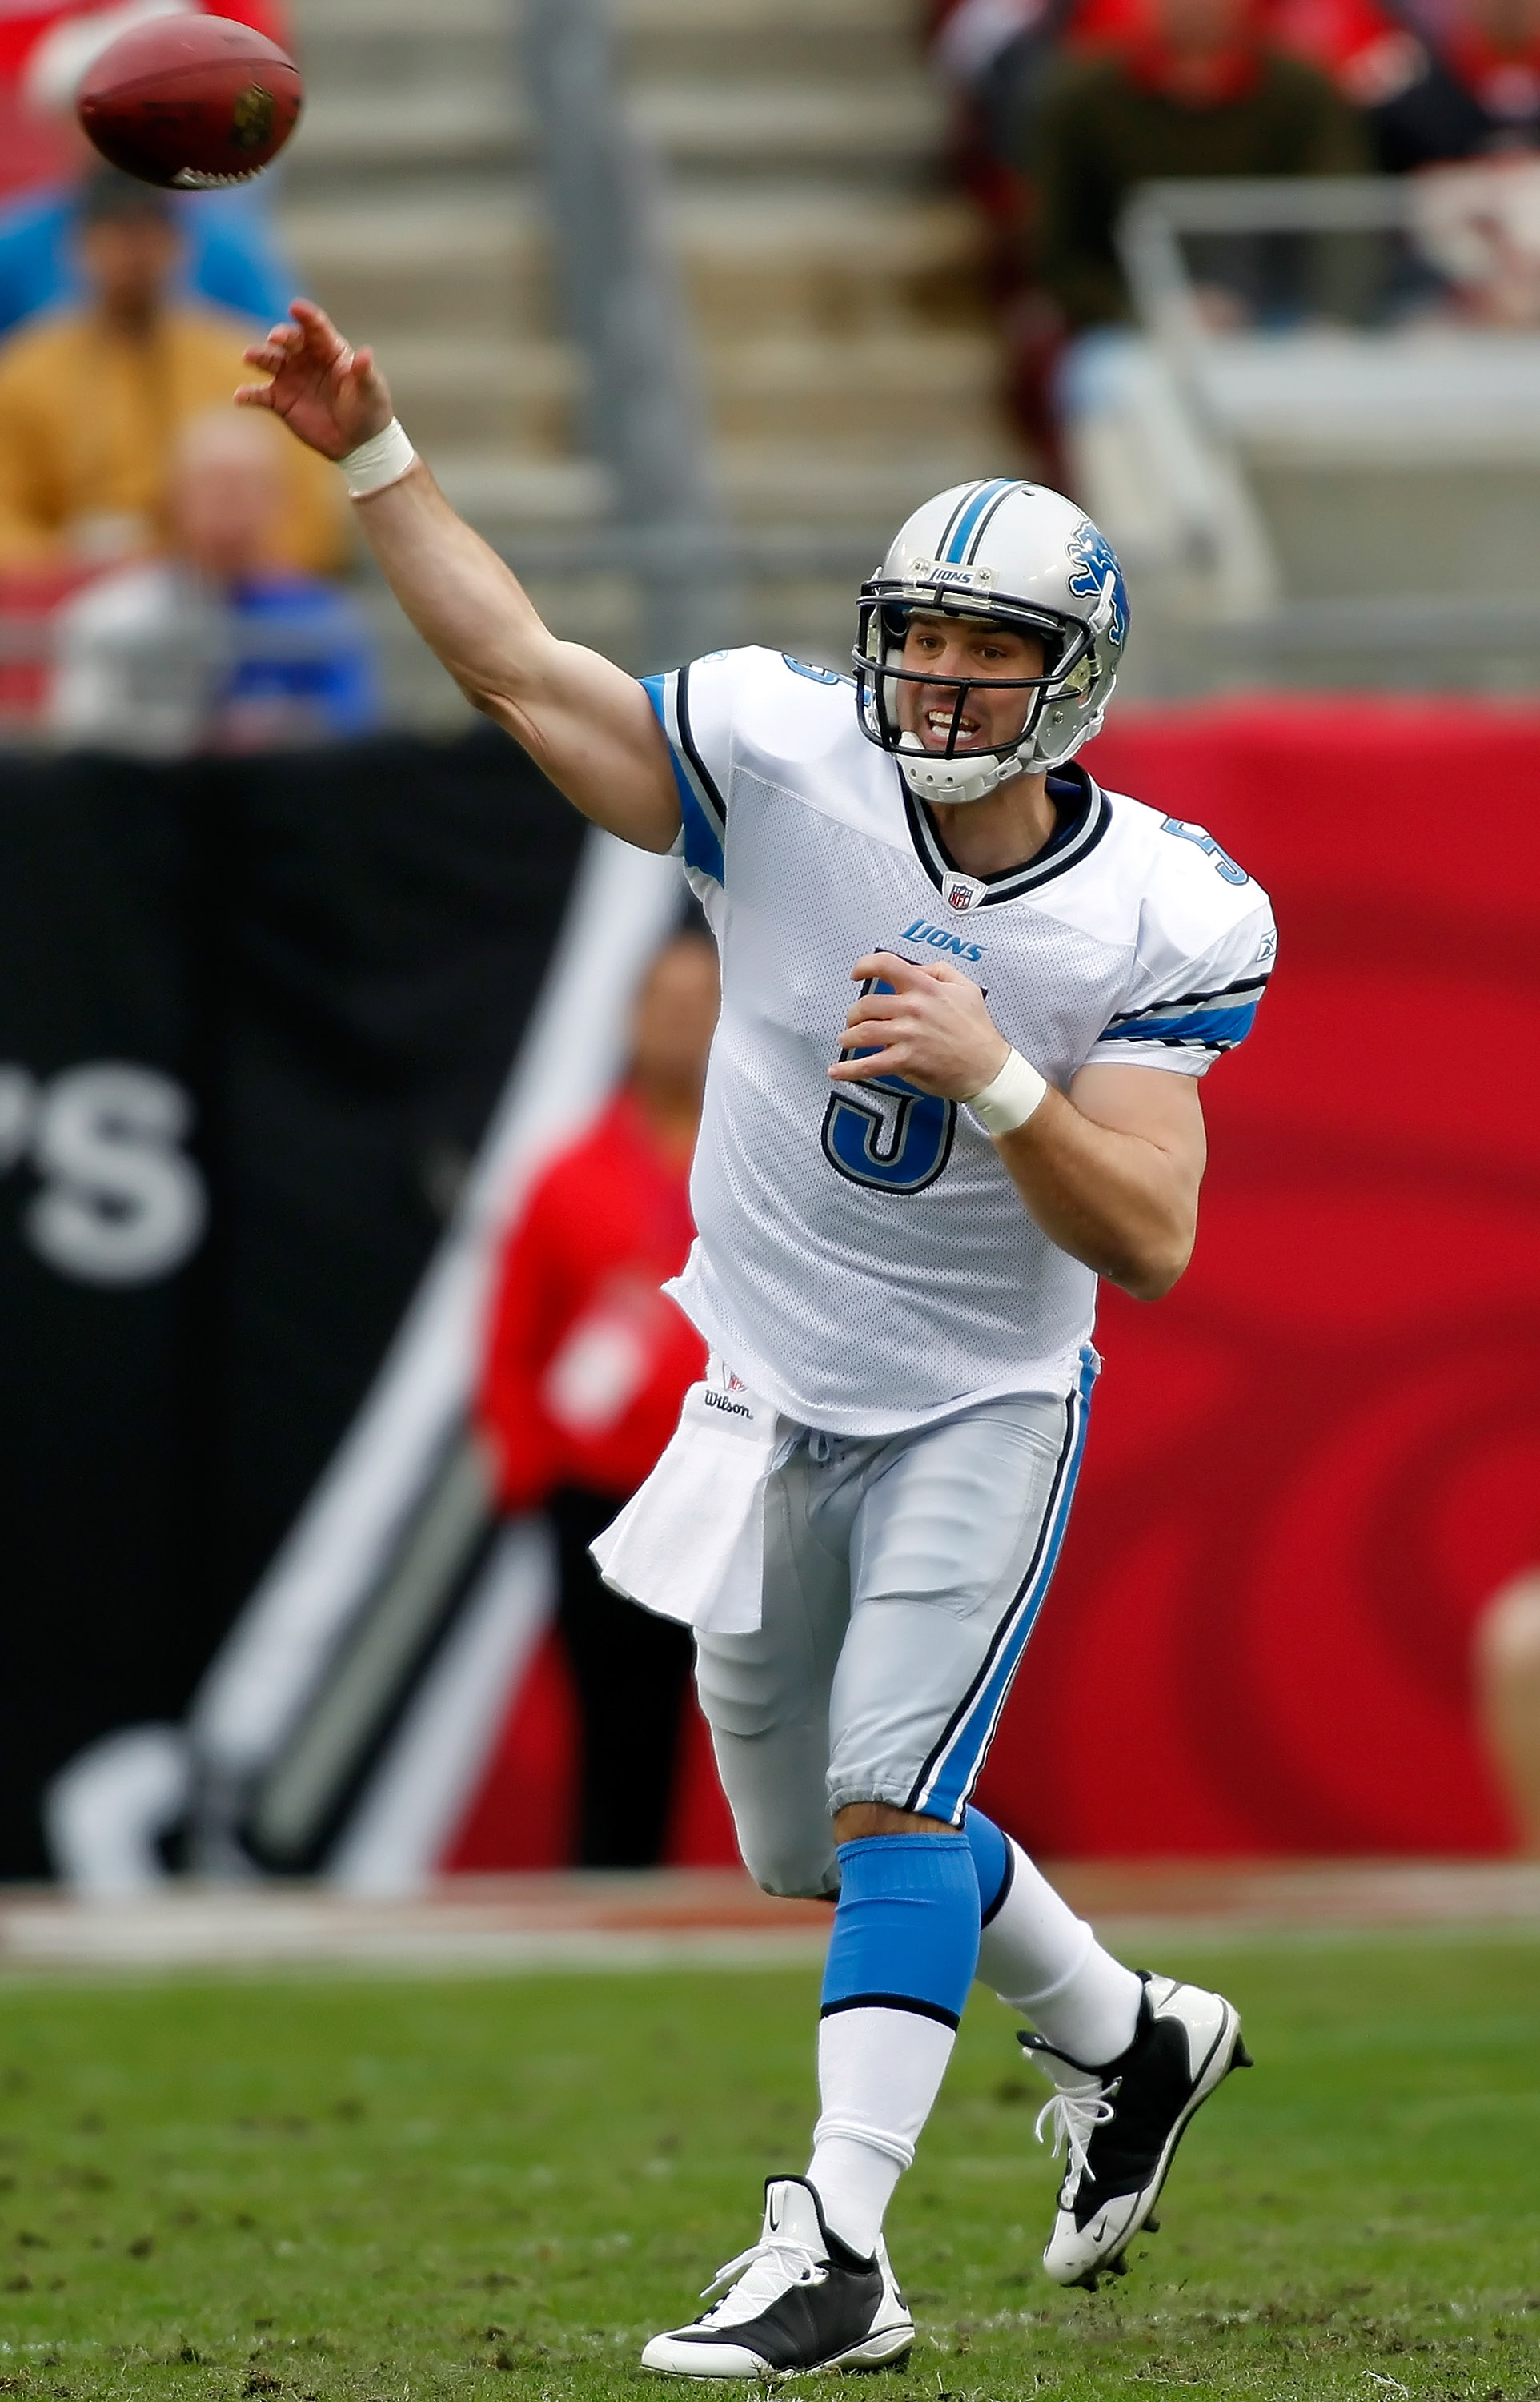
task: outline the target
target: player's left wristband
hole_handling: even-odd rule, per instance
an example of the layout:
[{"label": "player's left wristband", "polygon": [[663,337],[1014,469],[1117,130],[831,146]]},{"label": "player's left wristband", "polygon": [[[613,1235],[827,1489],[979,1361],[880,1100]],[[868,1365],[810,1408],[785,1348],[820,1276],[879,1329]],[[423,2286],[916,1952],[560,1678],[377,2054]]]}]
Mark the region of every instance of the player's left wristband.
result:
[{"label": "player's left wristband", "polygon": [[389,426],[345,455],[337,463],[345,478],[350,497],[355,501],[370,496],[402,479],[416,461],[417,452],[398,420],[392,419]]},{"label": "player's left wristband", "polygon": [[1049,1088],[1040,1072],[1012,1048],[996,1077],[965,1103],[993,1138],[1005,1135],[1026,1124],[1038,1107]]}]

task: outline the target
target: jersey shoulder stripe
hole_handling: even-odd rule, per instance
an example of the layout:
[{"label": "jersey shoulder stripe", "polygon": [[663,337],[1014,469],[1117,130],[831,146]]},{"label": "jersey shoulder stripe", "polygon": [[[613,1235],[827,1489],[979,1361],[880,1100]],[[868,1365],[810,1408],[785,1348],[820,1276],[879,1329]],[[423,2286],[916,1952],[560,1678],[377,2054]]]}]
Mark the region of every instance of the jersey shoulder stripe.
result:
[{"label": "jersey shoulder stripe", "polygon": [[1257,1014],[1258,1001],[1225,1010],[1210,1010],[1181,1015],[1134,1020],[1113,1028],[1097,1041],[1148,1042],[1174,1047],[1201,1048],[1219,1053],[1235,1047],[1250,1031]]},{"label": "jersey shoulder stripe", "polygon": [[1139,1010],[1116,1014],[1097,1042],[1148,1041],[1186,1047],[1195,1045],[1221,1052],[1234,1047],[1249,1034],[1269,979],[1267,973],[1255,973],[1217,989],[1183,994],[1153,1002]]},{"label": "jersey shoulder stripe", "polygon": [[689,706],[690,666],[670,673],[646,676],[641,682],[668,742],[671,763],[681,808],[684,859],[687,866],[721,884],[723,880],[727,807],[720,789],[702,758],[691,726]]},{"label": "jersey shoulder stripe", "polygon": [[1141,1010],[1115,1014],[1107,1031],[1150,1014],[1153,1009],[1175,1010],[1227,1001],[1233,1003],[1240,995],[1259,995],[1269,979],[1270,971],[1258,971],[1220,987],[1181,993]]}]

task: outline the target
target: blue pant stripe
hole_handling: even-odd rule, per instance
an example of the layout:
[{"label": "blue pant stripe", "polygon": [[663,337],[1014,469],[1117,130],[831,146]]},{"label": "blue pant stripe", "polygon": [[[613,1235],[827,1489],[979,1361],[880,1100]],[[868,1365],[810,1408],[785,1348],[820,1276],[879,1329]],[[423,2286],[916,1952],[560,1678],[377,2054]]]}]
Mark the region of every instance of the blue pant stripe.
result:
[{"label": "blue pant stripe", "polygon": [[956,1823],[981,1771],[1024,1650],[1054,1570],[1083,1454],[1094,1366],[1093,1354],[1083,1352],[1079,1384],[1068,1399],[1066,1440],[1038,1547],[1011,1608],[997,1631],[979,1680],[907,1806],[917,1812]]}]

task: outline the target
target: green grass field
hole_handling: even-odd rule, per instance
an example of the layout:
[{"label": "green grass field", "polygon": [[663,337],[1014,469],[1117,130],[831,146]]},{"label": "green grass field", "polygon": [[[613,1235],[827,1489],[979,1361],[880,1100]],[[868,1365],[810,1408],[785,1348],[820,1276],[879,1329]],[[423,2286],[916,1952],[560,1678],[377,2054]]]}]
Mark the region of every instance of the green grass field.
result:
[{"label": "green grass field", "polygon": [[[633,2365],[646,2334],[692,2314],[697,2287],[754,2233],[763,2174],[803,2167],[812,2115],[813,1975],[785,1972],[454,1980],[340,1978],[0,1986],[0,2392],[44,2398],[288,2396],[295,2402],[411,2402],[440,2395],[539,2402],[661,2390]],[[977,1995],[939,2111],[890,2219],[891,2246],[922,2332],[905,2369],[819,2385],[874,2402],[1143,2395],[1157,2388],[1269,2397],[1540,2395],[1540,1941],[1386,1939],[1169,1952],[1160,1965],[1225,1985],[1242,2006],[1258,2069],[1231,2080],[1195,2122],[1166,2190],[1161,2235],[1139,2242],[1129,2279],[1093,2297],[1052,2288],[1038,2266],[1055,2173],[1030,2139],[1039,2084],[1020,2067],[1006,2013]]]}]

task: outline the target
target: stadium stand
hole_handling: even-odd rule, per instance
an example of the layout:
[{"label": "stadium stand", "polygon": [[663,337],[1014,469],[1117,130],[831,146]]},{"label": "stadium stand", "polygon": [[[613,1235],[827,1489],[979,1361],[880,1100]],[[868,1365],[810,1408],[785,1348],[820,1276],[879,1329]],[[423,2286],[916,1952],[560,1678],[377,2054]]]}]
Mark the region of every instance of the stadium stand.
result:
[{"label": "stadium stand", "polygon": [[[1533,165],[1491,163],[1450,169],[1435,176],[1148,184],[1121,218],[1121,251],[1136,306],[1137,330],[1096,332],[1068,352],[1061,382],[1076,490],[1121,551],[1145,630],[1136,671],[1148,691],[1189,691],[1236,683],[1532,690],[1539,670],[1540,340],[1533,300]],[[1228,283],[1235,301],[1226,322],[1207,303],[1207,287]]]},{"label": "stadium stand", "polygon": [[[601,518],[607,499],[601,476],[582,450],[578,423],[579,362],[557,325],[528,113],[517,88],[512,15],[494,0],[304,0],[296,31],[309,82],[305,134],[290,164],[282,222],[303,283],[356,338],[380,344],[401,413],[452,498],[495,542],[583,534]],[[411,716],[454,720],[461,704],[433,663],[401,628],[391,679]],[[579,614],[601,642],[612,631],[620,607],[612,590],[576,581],[560,622],[567,631]]]},{"label": "stadium stand", "polygon": [[[996,410],[997,352],[981,268],[983,235],[970,209],[943,189],[945,103],[921,61],[909,12],[894,0],[623,0],[613,12],[632,118],[667,170],[666,220],[692,310],[722,499],[750,556],[745,631],[839,658],[848,644],[849,589],[904,511],[937,482],[1011,463],[1016,446]],[[303,0],[296,20],[312,97],[289,178],[283,228],[309,284],[350,331],[382,347],[403,417],[459,506],[529,568],[538,600],[558,624],[635,658],[639,642],[633,595],[594,545],[612,500],[603,472],[584,448],[581,360],[565,333],[513,15],[501,0]],[[423,708],[443,683],[427,662],[415,670]]]},{"label": "stadium stand", "polygon": [[939,484],[1013,463],[1017,446],[996,408],[997,345],[982,276],[982,235],[970,213],[942,188],[945,104],[919,56],[911,10],[889,0],[620,0],[633,104],[672,171],[672,217],[702,351],[721,479],[732,520],[755,533],[781,528],[806,537],[816,527],[838,538],[833,572],[767,578],[749,595],[750,634],[781,641],[790,615],[794,643],[843,663],[848,644],[850,572],[865,573],[894,522]]}]

